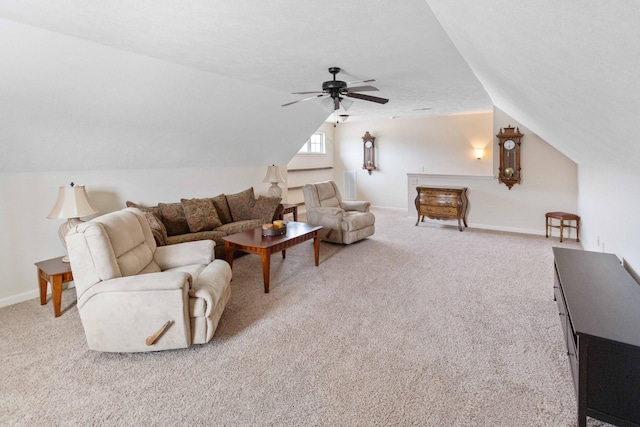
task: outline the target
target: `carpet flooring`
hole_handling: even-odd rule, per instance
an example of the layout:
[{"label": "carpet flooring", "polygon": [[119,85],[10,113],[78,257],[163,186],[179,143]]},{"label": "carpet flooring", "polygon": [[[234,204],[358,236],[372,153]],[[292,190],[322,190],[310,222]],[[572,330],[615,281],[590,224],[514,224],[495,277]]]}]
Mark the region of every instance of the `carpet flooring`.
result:
[{"label": "carpet flooring", "polygon": [[[182,350],[134,354],[99,353],[88,350],[75,303],[75,289],[63,291],[63,316],[54,319],[51,302],[42,307],[36,299],[0,309],[0,376],[0,425],[37,426],[184,426],[574,426],[576,402],[553,294],[553,245],[581,249],[574,240],[514,234],[468,228],[462,233],[451,223],[416,223],[402,213],[379,209],[376,213],[376,235],[348,247],[321,242],[320,266],[314,267],[312,242],[306,242],[287,250],[287,258],[271,257],[271,292],[263,294],[260,258],[249,254],[234,261],[231,297],[212,342]],[[589,418],[588,426],[605,425]]]}]

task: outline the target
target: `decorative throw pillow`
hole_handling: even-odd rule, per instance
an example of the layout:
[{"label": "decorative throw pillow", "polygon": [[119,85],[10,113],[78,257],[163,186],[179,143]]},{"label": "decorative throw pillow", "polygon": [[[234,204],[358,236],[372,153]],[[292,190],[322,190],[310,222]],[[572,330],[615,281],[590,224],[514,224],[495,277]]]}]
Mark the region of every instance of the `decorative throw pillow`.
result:
[{"label": "decorative throw pillow", "polygon": [[166,245],[167,230],[161,220],[161,213],[158,206],[148,207],[129,201],[126,201],[126,206],[136,208],[142,211],[151,229],[153,235],[156,242],[157,246],[162,246]]},{"label": "decorative throw pillow", "polygon": [[144,212],[145,217],[150,227],[155,240],[157,246],[162,246],[166,245],[166,240],[167,234],[166,229],[164,225],[160,219],[150,212]]},{"label": "decorative throw pillow", "polygon": [[233,221],[249,220],[252,219],[252,212],[255,201],[254,190],[252,186],[251,188],[238,193],[226,196],[230,211]]},{"label": "decorative throw pillow", "polygon": [[140,209],[143,212],[149,212],[156,216],[159,220],[161,217],[161,212],[159,207],[157,206],[153,206],[149,207],[138,204],[130,201],[126,201],[126,206]]},{"label": "decorative throw pillow", "polygon": [[222,194],[210,199],[213,203],[219,218],[223,225],[224,224],[230,223],[233,221],[227,200],[226,196],[223,194]]},{"label": "decorative throw pillow", "polygon": [[191,232],[209,231],[222,225],[212,201],[209,198],[201,199],[192,198],[194,199],[181,199],[188,225]]},{"label": "decorative throw pillow", "polygon": [[158,206],[160,208],[162,221],[165,225],[168,236],[172,236],[190,233],[189,225],[186,220],[184,209],[181,203],[159,203]]},{"label": "decorative throw pillow", "polygon": [[268,197],[260,195],[254,204],[252,211],[252,219],[260,219],[263,224],[271,223],[273,220],[276,211],[282,199],[280,198]]}]

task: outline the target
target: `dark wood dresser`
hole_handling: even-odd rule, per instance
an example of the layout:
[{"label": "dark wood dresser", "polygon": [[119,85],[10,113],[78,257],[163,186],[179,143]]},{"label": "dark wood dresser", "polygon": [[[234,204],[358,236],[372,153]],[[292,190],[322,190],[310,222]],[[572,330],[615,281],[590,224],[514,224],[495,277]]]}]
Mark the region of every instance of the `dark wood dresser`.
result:
[{"label": "dark wood dresser", "polygon": [[423,221],[425,216],[432,219],[441,220],[457,220],[459,230],[463,231],[461,221],[467,228],[466,217],[467,207],[468,203],[467,198],[467,187],[442,187],[416,186],[417,194],[415,204],[418,216],[418,219],[415,225],[417,226],[420,221]]},{"label": "dark wood dresser", "polygon": [[640,286],[623,267],[616,255],[553,247],[555,270],[554,296],[557,304],[576,394],[578,426],[586,426],[586,416],[621,426],[640,426]]}]

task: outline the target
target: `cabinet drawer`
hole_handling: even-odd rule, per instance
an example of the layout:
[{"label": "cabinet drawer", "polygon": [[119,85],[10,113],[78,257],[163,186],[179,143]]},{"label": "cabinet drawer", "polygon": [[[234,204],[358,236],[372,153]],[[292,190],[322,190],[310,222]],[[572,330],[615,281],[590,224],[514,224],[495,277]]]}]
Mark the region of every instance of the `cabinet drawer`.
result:
[{"label": "cabinet drawer", "polygon": [[420,204],[428,205],[451,206],[457,206],[458,202],[457,196],[454,198],[448,197],[432,196],[428,196],[421,199]]},{"label": "cabinet drawer", "polygon": [[420,196],[421,195],[428,196],[441,196],[457,198],[460,192],[431,189],[423,189],[419,191]]},{"label": "cabinet drawer", "polygon": [[456,207],[438,206],[420,206],[420,215],[424,215],[429,217],[440,218],[457,218],[458,213]]},{"label": "cabinet drawer", "polygon": [[566,316],[566,308],[563,295],[559,288],[555,288],[554,291],[555,298],[556,300],[560,323],[563,331],[563,337],[567,337],[567,324],[568,324]]},{"label": "cabinet drawer", "polygon": [[[576,348],[575,336],[569,325],[566,326],[568,331],[565,335],[566,339],[567,353],[574,385],[577,397],[578,393],[579,374],[578,369],[578,354]],[[567,317],[567,324],[569,319]]]}]

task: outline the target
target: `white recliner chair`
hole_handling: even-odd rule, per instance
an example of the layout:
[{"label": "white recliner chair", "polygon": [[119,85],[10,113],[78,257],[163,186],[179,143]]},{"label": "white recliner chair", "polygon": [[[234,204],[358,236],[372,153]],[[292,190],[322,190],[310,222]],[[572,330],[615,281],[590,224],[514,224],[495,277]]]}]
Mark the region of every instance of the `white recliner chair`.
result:
[{"label": "white recliner chair", "polygon": [[375,215],[369,211],[370,201],[348,201],[342,200],[339,190],[333,180],[311,184],[306,184],[303,188],[307,220],[309,224],[323,226],[322,235],[322,240],[344,244],[350,244],[375,234]]},{"label": "white recliner chair", "polygon": [[[230,295],[231,269],[225,261],[214,259],[214,241],[205,240],[157,247],[150,228],[142,212],[135,208],[126,208],[79,224],[67,234],[66,241],[77,294],[77,305],[89,348],[93,350],[113,352],[138,352],[185,348],[195,344],[210,342]],[[150,346],[147,340],[168,322],[168,326]]]}]

